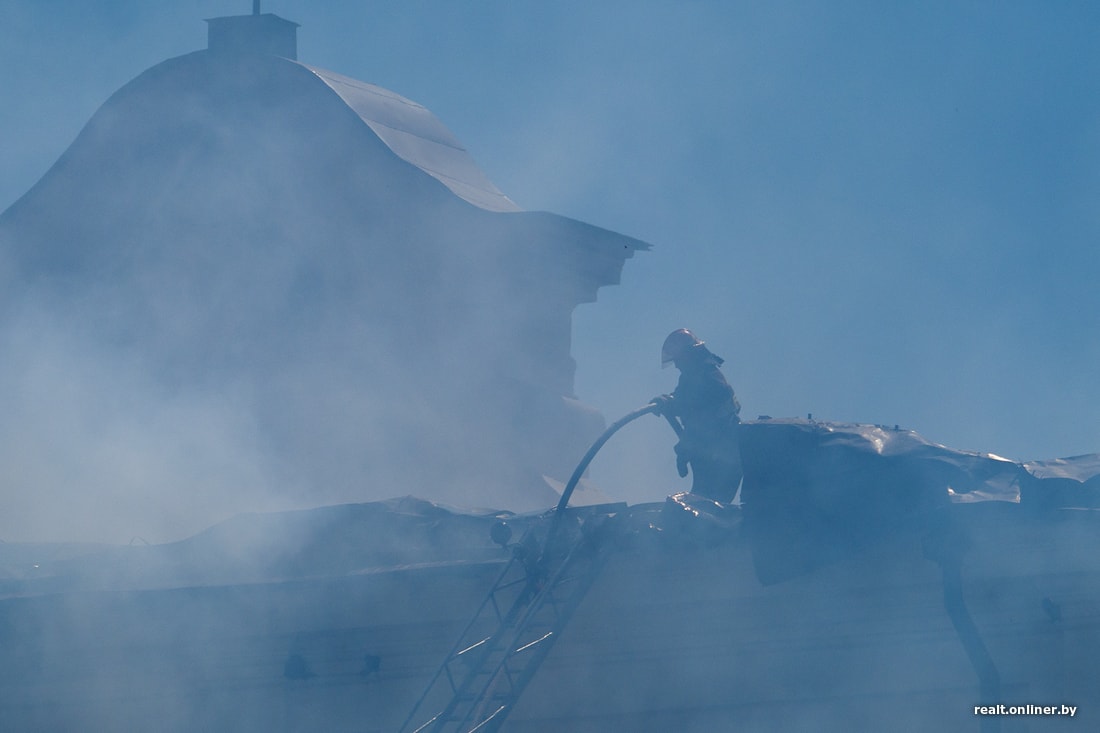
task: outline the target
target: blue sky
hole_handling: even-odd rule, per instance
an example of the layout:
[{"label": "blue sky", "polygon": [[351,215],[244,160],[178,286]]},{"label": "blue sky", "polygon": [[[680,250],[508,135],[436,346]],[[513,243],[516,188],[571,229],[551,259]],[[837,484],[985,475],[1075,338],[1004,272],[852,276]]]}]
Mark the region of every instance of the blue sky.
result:
[{"label": "blue sky", "polygon": [[[675,372],[659,370],[659,345],[668,330],[690,326],[722,357],[748,417],[764,414],[901,425],[946,445],[1024,460],[1100,452],[1100,288],[1100,55],[1095,51],[1100,9],[1085,2],[581,2],[264,0],[263,9],[300,23],[299,59],[386,87],[426,105],[455,133],[498,187],[525,209],[552,211],[646,240],[655,248],[627,263],[621,286],[602,290],[598,303],[579,307],[573,320],[578,396],[613,420],[675,384]],[[247,0],[152,1],[0,0],[0,59],[9,71],[0,80],[0,209],[8,206],[43,174],[110,93],[160,60],[205,47],[205,18],[250,12]],[[668,428],[655,420],[625,430],[593,465],[593,478],[611,493],[633,500],[658,499],[676,487]]]}]

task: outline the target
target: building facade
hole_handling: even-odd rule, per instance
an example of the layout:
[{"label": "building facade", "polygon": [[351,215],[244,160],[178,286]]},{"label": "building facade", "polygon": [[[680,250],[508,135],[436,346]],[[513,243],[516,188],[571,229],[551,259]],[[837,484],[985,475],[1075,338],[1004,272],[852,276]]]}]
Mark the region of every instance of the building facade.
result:
[{"label": "building facade", "polygon": [[534,509],[557,501],[546,477],[563,482],[603,424],[601,416],[575,400],[570,349],[572,310],[618,280],[625,260],[648,246],[643,242],[555,214],[523,211],[492,184],[457,140],[426,108],[391,91],[296,61],[296,23],[258,13],[209,20],[209,48],[163,62],[140,75],[109,98],[47,175],[0,217],[0,249],[8,303],[30,303],[62,332],[131,355],[164,389],[213,395],[214,402],[239,404],[249,426],[253,458],[282,495],[320,503],[413,494],[462,505]]}]

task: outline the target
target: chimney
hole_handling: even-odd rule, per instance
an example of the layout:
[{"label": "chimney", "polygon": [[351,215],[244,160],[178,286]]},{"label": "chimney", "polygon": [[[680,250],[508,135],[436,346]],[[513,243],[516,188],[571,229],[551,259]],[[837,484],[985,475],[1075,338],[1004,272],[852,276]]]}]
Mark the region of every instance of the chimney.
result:
[{"label": "chimney", "polygon": [[208,19],[208,49],[213,52],[240,54],[263,54],[279,56],[297,60],[297,32],[298,24],[269,13],[260,13],[260,0],[253,0],[253,11],[251,15],[230,16]]}]

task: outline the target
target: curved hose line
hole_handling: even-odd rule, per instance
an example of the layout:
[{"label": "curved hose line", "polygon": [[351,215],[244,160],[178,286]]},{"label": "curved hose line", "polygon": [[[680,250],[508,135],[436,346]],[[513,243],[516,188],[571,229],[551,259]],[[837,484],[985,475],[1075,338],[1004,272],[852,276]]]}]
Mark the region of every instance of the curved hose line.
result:
[{"label": "curved hose line", "polygon": [[[605,443],[619,430],[627,424],[644,415],[658,412],[659,407],[658,403],[650,403],[629,413],[608,427],[591,446],[575,469],[564,490],[555,511],[559,514],[566,508],[573,492],[582,476],[595,456]],[[679,435],[680,428],[673,418],[665,416]]]}]

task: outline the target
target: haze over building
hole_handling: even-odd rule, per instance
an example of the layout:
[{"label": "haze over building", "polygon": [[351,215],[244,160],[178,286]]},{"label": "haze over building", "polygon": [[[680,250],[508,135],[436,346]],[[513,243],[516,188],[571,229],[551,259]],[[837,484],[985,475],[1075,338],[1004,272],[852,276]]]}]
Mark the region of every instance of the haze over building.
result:
[{"label": "haze over building", "polygon": [[[617,283],[624,261],[648,245],[629,237],[548,213],[522,211],[490,182],[459,142],[426,108],[391,91],[296,61],[296,23],[254,9],[254,14],[209,19],[209,48],[166,61],[141,74],[110,97],[48,173],[0,218],[6,308],[3,330],[16,357],[7,422],[24,421],[25,465],[11,479],[37,498],[23,502],[37,528],[51,515],[70,537],[94,537],[79,515],[109,496],[120,508],[95,539],[148,533],[164,540],[241,510],[270,506],[305,506],[410,493],[455,504],[531,509],[554,504],[553,482],[563,482],[603,419],[574,399],[570,317],[576,304],[594,301],[598,288]],[[60,366],[74,374],[62,413],[87,404],[86,413],[36,426],[35,374]]]},{"label": "haze over building", "polygon": [[[0,719],[13,730],[340,731],[452,730],[466,710],[465,730],[551,731],[1004,730],[1096,728],[1100,455],[1027,462],[947,448],[903,427],[764,416],[741,425],[744,506],[681,494],[655,504],[611,503],[538,515],[452,510],[415,498],[360,501],[399,494],[548,506],[550,478],[569,470],[601,420],[571,398],[570,312],[613,281],[641,242],[553,215],[520,211],[486,179],[450,134],[425,109],[391,92],[296,62],[295,23],[258,12],[210,20],[210,48],[153,67],[112,96],[50,173],[0,220],[0,349],[0,452],[6,501],[0,548]],[[81,539],[91,526],[116,541],[111,545],[11,542],[20,536]],[[759,301],[796,310],[826,299],[781,293]],[[212,524],[178,543],[156,541]],[[788,358],[803,373],[816,363]],[[1002,703],[1025,713],[994,713]]]}]

